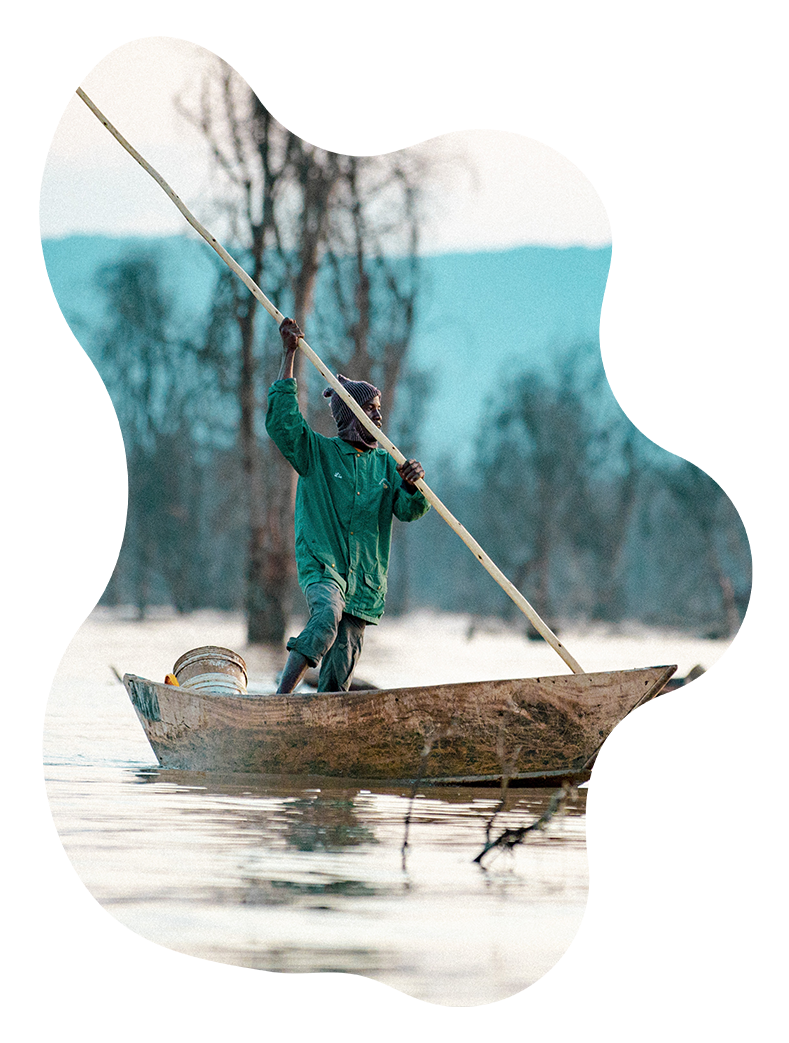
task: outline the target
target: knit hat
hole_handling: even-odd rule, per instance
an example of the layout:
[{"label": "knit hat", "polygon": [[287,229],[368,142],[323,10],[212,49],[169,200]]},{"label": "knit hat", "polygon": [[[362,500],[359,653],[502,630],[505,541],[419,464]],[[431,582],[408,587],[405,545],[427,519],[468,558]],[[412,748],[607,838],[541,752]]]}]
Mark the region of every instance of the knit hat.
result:
[{"label": "knit hat", "polygon": [[[345,440],[355,442],[361,442],[372,448],[378,443],[333,388],[328,387],[323,391],[323,396],[330,399],[330,407],[338,429],[339,436]],[[377,387],[365,381],[354,381],[338,373],[337,378],[343,387],[361,407],[381,393]]]},{"label": "knit hat", "polygon": [[[379,443],[367,430],[353,411],[350,406],[346,406],[334,388],[327,388],[324,392],[324,397],[329,398],[333,416],[337,426],[337,434],[347,442],[361,442],[371,448],[375,448]],[[337,379],[345,390],[362,406],[381,393],[373,384],[369,384],[365,381],[353,381],[337,372]]]}]

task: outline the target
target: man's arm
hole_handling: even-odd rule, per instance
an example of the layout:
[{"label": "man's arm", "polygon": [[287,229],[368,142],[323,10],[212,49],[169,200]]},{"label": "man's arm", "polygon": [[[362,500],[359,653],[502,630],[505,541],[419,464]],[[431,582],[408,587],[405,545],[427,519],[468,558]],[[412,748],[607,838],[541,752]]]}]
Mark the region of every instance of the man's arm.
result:
[{"label": "man's arm", "polygon": [[269,390],[266,423],[267,432],[285,457],[300,475],[307,474],[311,468],[313,445],[316,436],[309,427],[298,408],[296,381],[294,377],[294,360],[299,338],[303,335],[297,324],[291,319],[285,318],[280,327],[284,352],[279,377]]},{"label": "man's arm", "polygon": [[278,379],[294,379],[294,363],[299,339],[303,337],[303,333],[297,323],[292,318],[285,318],[279,328],[283,344],[283,357]]}]

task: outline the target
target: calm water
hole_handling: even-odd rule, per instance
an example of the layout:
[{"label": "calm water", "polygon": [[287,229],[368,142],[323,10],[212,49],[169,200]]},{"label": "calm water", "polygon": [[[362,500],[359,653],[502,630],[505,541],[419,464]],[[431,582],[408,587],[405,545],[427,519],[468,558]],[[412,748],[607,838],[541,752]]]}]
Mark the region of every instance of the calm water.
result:
[{"label": "calm water", "polygon": [[[67,853],[88,890],[121,923],[152,942],[204,959],[273,971],[344,971],[369,976],[420,999],[448,1005],[477,1005],[514,995],[546,973],[565,952],[580,924],[586,904],[585,789],[578,790],[544,832],[534,832],[514,851],[489,854],[481,867],[472,860],[481,852],[493,814],[492,835],[533,822],[545,809],[554,791],[512,789],[502,810],[499,789],[411,788],[330,780],[220,776],[160,770],[124,691],[106,665],[119,655],[118,668],[158,676],[174,662],[165,627],[102,626],[94,621],[81,630],[60,668],[49,704],[45,737],[45,771],[53,817]],[[242,649],[238,635],[213,628],[210,634],[178,634],[173,648],[177,654],[208,639]],[[371,650],[367,673],[388,656]]]}]

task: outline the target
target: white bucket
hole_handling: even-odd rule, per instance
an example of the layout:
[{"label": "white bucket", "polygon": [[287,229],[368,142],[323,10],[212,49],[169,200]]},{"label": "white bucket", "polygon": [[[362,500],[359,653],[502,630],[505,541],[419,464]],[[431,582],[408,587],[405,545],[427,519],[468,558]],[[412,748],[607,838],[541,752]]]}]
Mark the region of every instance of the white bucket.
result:
[{"label": "white bucket", "polygon": [[173,671],[178,681],[179,686],[212,694],[227,695],[246,694],[247,678],[246,665],[241,656],[231,650],[217,646],[203,646],[184,653],[175,663]]}]

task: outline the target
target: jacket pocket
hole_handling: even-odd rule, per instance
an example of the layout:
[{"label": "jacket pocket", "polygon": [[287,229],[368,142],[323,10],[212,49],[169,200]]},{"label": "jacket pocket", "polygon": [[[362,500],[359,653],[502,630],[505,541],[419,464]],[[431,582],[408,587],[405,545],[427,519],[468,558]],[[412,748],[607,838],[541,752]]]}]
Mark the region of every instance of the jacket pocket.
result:
[{"label": "jacket pocket", "polygon": [[387,589],[387,577],[384,575],[377,575],[369,573],[364,573],[363,578],[364,584],[369,590],[383,599],[385,597]]},{"label": "jacket pocket", "polygon": [[357,589],[357,596],[361,607],[371,615],[383,615],[384,603],[386,596],[386,576],[377,576],[373,573],[362,573],[362,582]]}]

